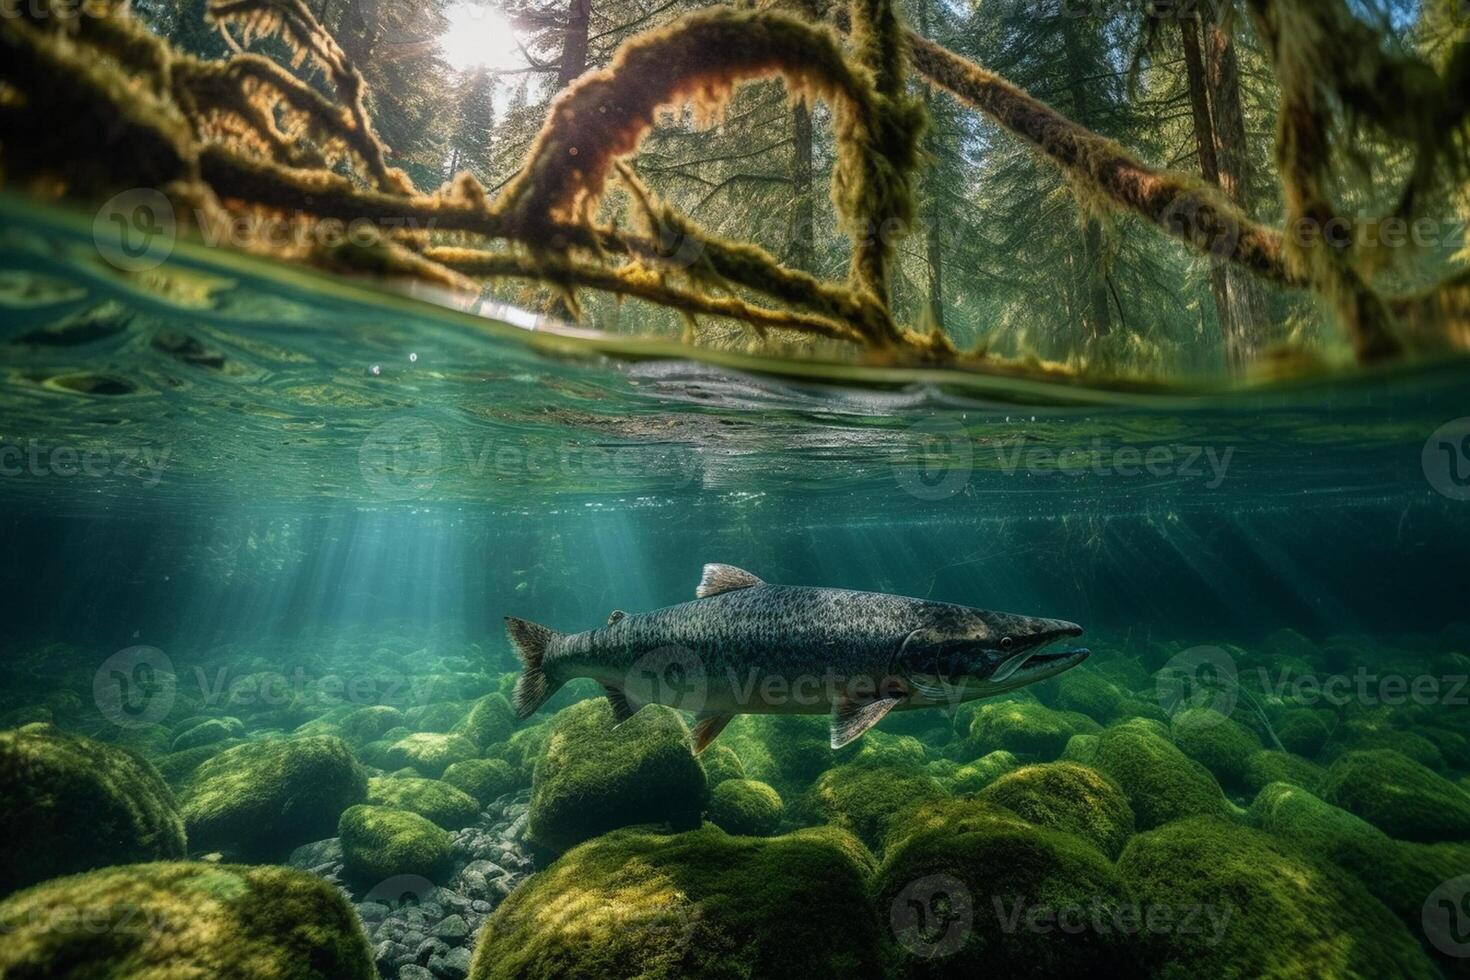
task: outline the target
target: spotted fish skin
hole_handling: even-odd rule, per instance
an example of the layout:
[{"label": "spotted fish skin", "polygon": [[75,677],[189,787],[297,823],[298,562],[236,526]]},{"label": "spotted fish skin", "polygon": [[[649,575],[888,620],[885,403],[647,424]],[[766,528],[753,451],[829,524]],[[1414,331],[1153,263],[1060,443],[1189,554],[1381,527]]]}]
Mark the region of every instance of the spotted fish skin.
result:
[{"label": "spotted fish skin", "polygon": [[528,716],[557,688],[573,678],[592,678],[604,687],[620,720],[650,702],[699,712],[700,719],[717,718],[719,728],[733,713],[841,714],[864,710],[875,713],[954,703],[996,692],[964,683],[939,687],[919,680],[921,668],[974,677],[996,672],[1013,655],[1002,644],[1036,643],[1044,635],[1074,635],[1082,630],[1073,624],[896,595],[829,588],[769,584],[730,565],[708,565],[694,600],[636,615],[614,612],[605,626],[571,635],[507,617],[508,632],[526,667],[515,693],[517,712]]}]

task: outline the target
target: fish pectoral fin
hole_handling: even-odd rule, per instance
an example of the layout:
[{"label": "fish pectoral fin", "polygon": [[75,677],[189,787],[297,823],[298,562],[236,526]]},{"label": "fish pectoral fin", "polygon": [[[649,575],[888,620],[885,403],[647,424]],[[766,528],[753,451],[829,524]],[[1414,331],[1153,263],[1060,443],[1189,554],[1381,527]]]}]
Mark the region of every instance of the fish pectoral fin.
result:
[{"label": "fish pectoral fin", "polygon": [[1007,679],[1030,658],[1032,651],[1024,651],[1012,656],[1001,664],[988,679],[990,682],[999,683]]},{"label": "fish pectoral fin", "polygon": [[760,578],[748,572],[731,565],[711,563],[703,566],[701,581],[696,590],[696,598],[705,598],[731,591],[759,586],[765,584]]},{"label": "fish pectoral fin", "polygon": [[612,708],[616,724],[620,724],[632,717],[642,705],[634,702],[629,699],[623,690],[611,685],[602,685]]},{"label": "fish pectoral fin", "polygon": [[840,699],[834,702],[831,720],[831,748],[836,750],[855,740],[880,721],[891,710],[902,702],[904,698],[885,698],[871,701],[856,701],[848,699]]},{"label": "fish pectoral fin", "polygon": [[693,743],[693,751],[695,755],[702,753],[718,736],[733,718],[733,714],[717,713],[701,713],[696,718],[692,729]]},{"label": "fish pectoral fin", "polygon": [[627,617],[627,613],[620,609],[615,609],[609,614],[606,625],[612,625]]}]

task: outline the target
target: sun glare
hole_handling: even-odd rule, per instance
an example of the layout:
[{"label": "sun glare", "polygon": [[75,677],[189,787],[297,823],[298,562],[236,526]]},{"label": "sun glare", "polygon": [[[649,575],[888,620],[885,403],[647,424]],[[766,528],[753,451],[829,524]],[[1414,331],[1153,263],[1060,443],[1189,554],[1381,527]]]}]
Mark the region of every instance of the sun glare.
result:
[{"label": "sun glare", "polygon": [[443,59],[457,71],[471,71],[478,68],[507,69],[520,66],[524,60],[508,22],[500,10],[487,4],[468,2],[462,2],[447,10],[448,28],[439,40]]}]

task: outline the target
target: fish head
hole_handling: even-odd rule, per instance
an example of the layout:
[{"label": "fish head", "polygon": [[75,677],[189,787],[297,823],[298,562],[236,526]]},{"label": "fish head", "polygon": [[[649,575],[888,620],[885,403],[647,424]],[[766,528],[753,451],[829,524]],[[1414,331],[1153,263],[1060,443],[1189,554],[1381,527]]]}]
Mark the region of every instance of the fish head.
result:
[{"label": "fish head", "polygon": [[904,638],[894,664],[894,674],[907,683],[913,697],[936,703],[949,703],[988,697],[1053,677],[1082,663],[1091,653],[1085,648],[1055,644],[1083,633],[1082,627],[1068,621],[952,606],[937,622],[914,630]]}]

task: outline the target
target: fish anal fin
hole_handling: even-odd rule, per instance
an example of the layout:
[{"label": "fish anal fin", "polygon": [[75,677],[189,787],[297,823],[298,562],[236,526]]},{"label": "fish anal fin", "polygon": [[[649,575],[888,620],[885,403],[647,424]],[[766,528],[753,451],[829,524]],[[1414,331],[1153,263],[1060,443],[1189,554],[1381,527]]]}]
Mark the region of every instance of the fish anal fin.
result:
[{"label": "fish anal fin", "polygon": [[701,581],[696,590],[696,598],[705,598],[731,591],[759,586],[765,584],[760,578],[748,572],[731,565],[711,563],[703,566]]},{"label": "fish anal fin", "polygon": [[831,720],[831,747],[835,750],[843,747],[859,737],[876,724],[904,699],[896,697],[862,701],[842,698],[834,702]]},{"label": "fish anal fin", "polygon": [[622,689],[611,685],[602,685],[612,709],[616,724],[620,724],[631,718],[641,706],[630,700]]},{"label": "fish anal fin", "polygon": [[627,613],[620,609],[615,609],[609,614],[606,625],[610,626],[626,618]]},{"label": "fish anal fin", "polygon": [[706,714],[702,713],[696,717],[692,730],[693,740],[693,751],[695,755],[702,753],[718,736],[733,718],[733,714],[718,713]]}]

